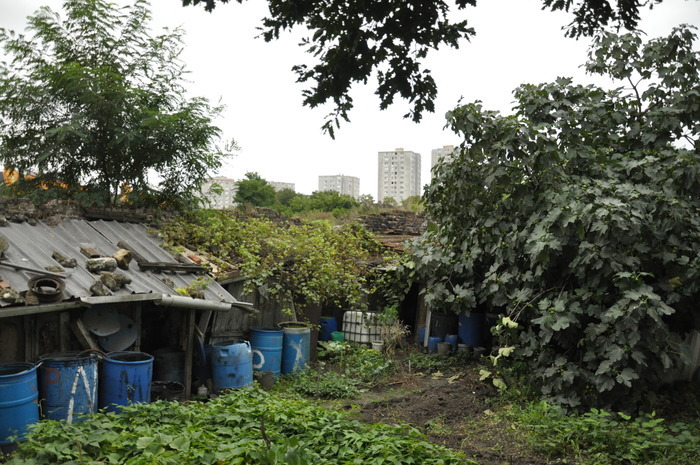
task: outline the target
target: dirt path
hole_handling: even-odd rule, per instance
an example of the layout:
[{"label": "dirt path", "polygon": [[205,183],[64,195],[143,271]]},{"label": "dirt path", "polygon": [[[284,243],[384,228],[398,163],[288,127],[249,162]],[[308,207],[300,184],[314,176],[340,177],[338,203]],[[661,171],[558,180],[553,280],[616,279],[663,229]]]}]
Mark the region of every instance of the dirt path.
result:
[{"label": "dirt path", "polygon": [[525,445],[523,436],[509,424],[497,418],[491,411],[491,401],[495,393],[489,385],[478,380],[478,364],[472,363],[452,373],[428,375],[401,371],[386,382],[349,403],[344,407],[358,409],[361,420],[369,423],[381,422],[391,424],[410,424],[425,433],[431,441],[465,453],[466,457],[476,461],[481,465],[546,465],[557,463],[536,455]]}]

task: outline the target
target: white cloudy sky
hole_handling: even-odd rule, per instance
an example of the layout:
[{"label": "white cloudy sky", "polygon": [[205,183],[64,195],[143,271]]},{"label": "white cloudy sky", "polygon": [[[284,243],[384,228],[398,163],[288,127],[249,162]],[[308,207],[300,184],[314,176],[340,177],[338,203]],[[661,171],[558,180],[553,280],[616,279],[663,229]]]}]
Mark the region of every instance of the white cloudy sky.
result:
[{"label": "white cloudy sky", "polygon": [[[568,14],[541,11],[542,0],[481,0],[479,6],[455,14],[466,17],[478,35],[457,50],[447,49],[433,52],[426,61],[437,82],[439,91],[435,114],[428,114],[419,125],[401,117],[407,110],[406,102],[399,102],[386,111],[379,111],[373,84],[354,88],[355,109],[350,113],[351,122],[342,125],[334,141],[320,131],[320,127],[329,108],[312,110],[302,106],[301,88],[290,68],[306,59],[306,54],[296,45],[303,32],[283,35],[281,40],[271,43],[255,38],[259,21],[266,13],[266,1],[258,0],[218,5],[214,13],[205,13],[201,7],[182,8],[179,0],[151,0],[155,28],[180,26],[186,30],[186,45],[182,57],[191,73],[191,92],[227,106],[220,124],[227,138],[235,139],[242,149],[218,174],[240,180],[247,171],[255,171],[268,180],[295,183],[297,191],[308,194],[317,189],[319,175],[343,174],[360,177],[361,193],[377,196],[377,152],[402,148],[420,153],[422,157],[422,184],[429,181],[430,150],[459,142],[457,136],[444,128],[444,113],[456,105],[461,97],[464,101],[482,100],[486,108],[508,113],[511,106],[513,89],[520,84],[551,81],[558,76],[573,76],[581,83],[591,82],[579,67],[585,60],[588,40],[565,39],[561,27],[571,21]],[[651,11],[645,11],[640,28],[652,37],[664,35],[680,23],[700,25],[700,0],[665,0]],[[0,0],[0,27],[22,31],[28,15],[44,4],[60,11],[61,0]]]}]

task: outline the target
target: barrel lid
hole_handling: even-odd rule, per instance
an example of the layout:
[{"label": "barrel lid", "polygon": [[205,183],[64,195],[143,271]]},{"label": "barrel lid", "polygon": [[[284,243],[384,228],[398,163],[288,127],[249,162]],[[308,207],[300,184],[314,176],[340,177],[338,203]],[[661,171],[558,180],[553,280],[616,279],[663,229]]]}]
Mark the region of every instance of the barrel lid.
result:
[{"label": "barrel lid", "polygon": [[67,351],[65,352],[57,352],[45,354],[40,356],[39,359],[42,361],[70,361],[74,360],[92,358],[96,358],[97,354],[93,352],[87,351]]}]

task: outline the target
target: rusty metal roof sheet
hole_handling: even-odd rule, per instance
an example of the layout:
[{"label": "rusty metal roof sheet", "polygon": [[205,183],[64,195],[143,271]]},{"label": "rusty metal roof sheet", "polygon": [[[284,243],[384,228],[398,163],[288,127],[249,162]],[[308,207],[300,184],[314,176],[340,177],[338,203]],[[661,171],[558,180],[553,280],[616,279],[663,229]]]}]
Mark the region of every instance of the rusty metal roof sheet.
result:
[{"label": "rusty metal roof sheet", "polygon": [[[40,274],[6,267],[7,263],[44,271],[46,266],[59,264],[52,257],[54,250],[65,257],[76,259],[78,267],[65,269],[63,300],[85,299],[93,295],[89,288],[100,276],[86,270],[86,256],[81,253],[80,247],[91,247],[104,256],[110,256],[119,249],[117,242],[123,241],[149,261],[171,263],[178,263],[170,253],[161,247],[162,240],[156,235],[150,233],[145,225],[105,221],[65,220],[54,226],[43,222],[32,225],[28,223],[12,223],[0,228],[0,236],[5,238],[9,245],[0,262],[0,279],[20,293],[28,289],[28,280]],[[200,275],[191,273],[166,271],[160,272],[140,270],[136,262],[132,261],[129,270],[116,270],[131,279],[131,283],[116,291],[114,295],[150,294],[179,295],[175,289],[189,287]],[[204,296],[207,301],[230,303],[238,301],[215,281],[211,280],[204,290]],[[0,299],[0,306],[12,305]]]}]

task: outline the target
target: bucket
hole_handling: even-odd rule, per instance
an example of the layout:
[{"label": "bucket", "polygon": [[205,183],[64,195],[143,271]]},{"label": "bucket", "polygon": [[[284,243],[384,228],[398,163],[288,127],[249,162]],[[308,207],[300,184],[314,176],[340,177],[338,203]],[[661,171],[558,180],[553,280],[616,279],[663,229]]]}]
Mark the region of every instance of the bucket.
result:
[{"label": "bucket", "polygon": [[451,345],[451,349],[454,351],[458,350],[457,349],[458,344],[459,340],[458,335],[454,334],[448,334],[445,338],[445,342],[447,342]]},{"label": "bucket", "polygon": [[429,353],[437,353],[438,342],[439,344],[443,340],[439,337],[429,337],[428,345],[428,349]]},{"label": "bucket", "polygon": [[273,388],[274,384],[274,379],[275,377],[272,371],[261,371],[256,373],[256,378],[259,383],[261,388],[265,390],[269,390]]},{"label": "bucket", "polygon": [[442,313],[433,312],[431,315],[430,324],[430,336],[441,337],[441,340],[445,340],[445,337],[449,334],[456,334],[458,331],[458,316],[453,313],[442,314]]},{"label": "bucket", "polygon": [[110,352],[103,358],[99,381],[99,407],[112,412],[120,412],[120,406],[150,401],[151,393],[150,389],[152,378],[154,356],[141,352]]},{"label": "bucket", "polygon": [[437,353],[440,355],[448,355],[452,347],[450,343],[448,342],[438,342],[437,345]]},{"label": "bucket", "polygon": [[380,341],[374,341],[372,342],[371,343],[371,348],[376,351],[381,352],[383,352],[384,348],[384,342]]},{"label": "bucket", "polygon": [[176,348],[163,348],[152,351],[155,358],[153,368],[153,379],[158,381],[184,383],[185,379],[185,352]]},{"label": "bucket", "polygon": [[234,341],[226,341],[213,344],[212,349],[212,373],[213,389],[216,393],[226,389],[240,388],[252,384],[253,380],[252,361],[253,357],[250,342],[246,341],[238,343]]},{"label": "bucket", "polygon": [[337,322],[335,317],[330,316],[322,316],[320,320],[320,330],[319,337],[320,341],[329,341],[332,333],[337,331]]},{"label": "bucket", "polygon": [[475,347],[484,345],[484,332],[485,314],[483,313],[472,312],[468,315],[459,315],[459,329],[458,334],[461,342],[468,345]]},{"label": "bucket", "polygon": [[252,350],[252,366],[254,371],[271,371],[275,377],[279,376],[281,368],[283,340],[283,330],[273,327],[253,327],[250,331],[250,342]]},{"label": "bucket", "polygon": [[279,323],[283,328],[283,344],[281,374],[289,374],[298,371],[303,370],[308,366],[310,357],[310,329],[302,323]]},{"label": "bucket", "polygon": [[458,353],[463,353],[470,354],[472,351],[472,347],[466,344],[459,343],[458,346],[458,350],[457,348]]},{"label": "bucket", "polygon": [[40,357],[41,363],[38,369],[38,381],[42,418],[52,420],[64,420],[68,423],[81,420],[80,416],[97,412],[98,368],[98,357],[93,353],[67,352],[44,355]]},{"label": "bucket", "polygon": [[168,401],[184,401],[185,386],[179,382],[169,381],[154,381],[151,385],[151,401],[154,402],[159,400]]},{"label": "bucket", "polygon": [[340,342],[344,342],[344,333],[342,332],[335,331],[330,334],[330,340],[333,341]]},{"label": "bucket", "polygon": [[15,441],[8,440],[10,436],[18,435],[17,440],[25,439],[29,425],[39,422],[38,391],[36,366],[30,363],[13,363],[0,365],[0,445],[8,445]]}]

